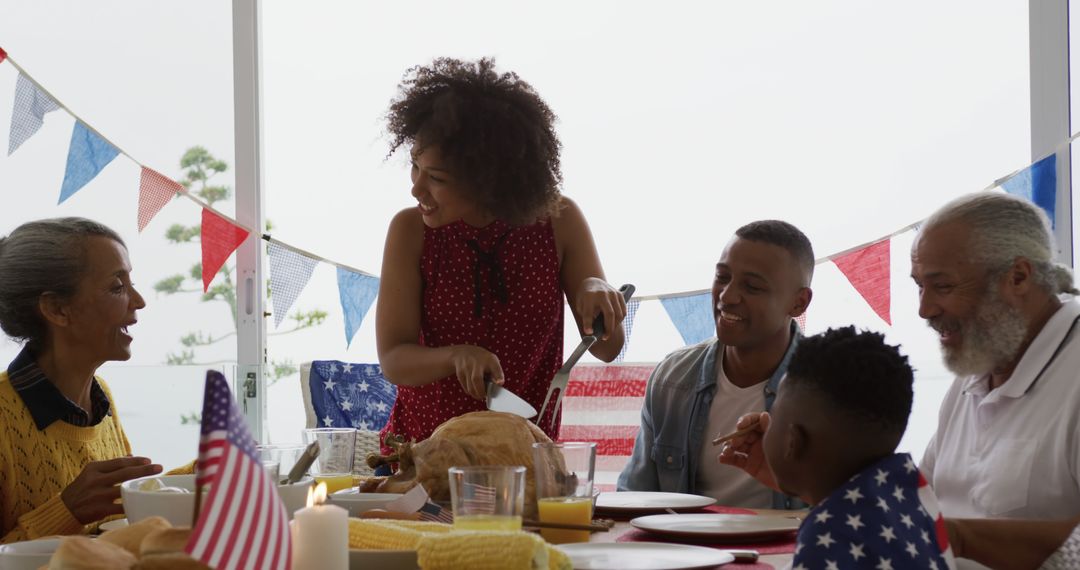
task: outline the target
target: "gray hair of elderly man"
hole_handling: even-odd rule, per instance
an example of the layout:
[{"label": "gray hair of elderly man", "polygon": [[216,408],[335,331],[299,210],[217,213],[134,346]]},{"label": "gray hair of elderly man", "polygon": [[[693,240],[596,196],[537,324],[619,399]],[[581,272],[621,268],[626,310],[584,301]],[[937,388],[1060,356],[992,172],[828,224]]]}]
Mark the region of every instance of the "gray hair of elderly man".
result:
[{"label": "gray hair of elderly man", "polygon": [[[1043,210],[1028,200],[1004,193],[990,191],[963,195],[944,205],[927,219],[920,230],[920,235],[924,235],[929,229],[957,221],[968,226],[972,233],[972,242],[969,246],[972,257],[995,273],[1006,271],[1021,256],[1032,263],[1035,282],[1051,295],[1066,293],[1074,295],[1080,293],[1074,286],[1074,278],[1070,268],[1053,260],[1056,249],[1055,239],[1050,222]],[[919,245],[916,239],[913,248]]]}]

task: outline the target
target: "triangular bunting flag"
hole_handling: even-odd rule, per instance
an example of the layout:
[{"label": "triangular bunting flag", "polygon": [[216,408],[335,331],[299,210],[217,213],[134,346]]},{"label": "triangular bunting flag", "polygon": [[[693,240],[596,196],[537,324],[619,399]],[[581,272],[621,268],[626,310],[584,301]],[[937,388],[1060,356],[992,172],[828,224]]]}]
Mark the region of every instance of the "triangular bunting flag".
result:
[{"label": "triangular bunting flag", "polygon": [[661,303],[682,337],[686,345],[692,345],[709,338],[715,334],[715,323],[711,304],[711,293],[706,292],[698,295],[660,298]]},{"label": "triangular bunting flag", "polygon": [[59,109],[59,105],[48,95],[40,90],[33,82],[20,72],[17,79],[9,136],[9,157],[24,142],[33,136],[43,124],[45,114]]},{"label": "triangular bunting flag", "polygon": [[340,300],[345,318],[345,330],[347,345],[351,345],[351,340],[360,326],[365,315],[378,293],[379,279],[374,277],[357,273],[338,267],[337,272]]},{"label": "triangular bunting flag", "polygon": [[805,310],[802,314],[795,318],[795,319],[799,326],[801,332],[805,333],[806,329],[807,312]]},{"label": "triangular bunting flag", "polygon": [[270,287],[275,327],[278,327],[297,298],[308,282],[318,261],[273,243],[268,244],[268,254],[270,269]]},{"label": "triangular bunting flag", "polygon": [[117,148],[113,146],[77,120],[73,129],[67,162],[65,174],[58,203],[62,203],[89,182],[120,153]]},{"label": "triangular bunting flag", "polygon": [[1052,225],[1055,225],[1056,199],[1056,154],[1051,154],[1028,167],[1003,182],[1001,186],[1007,193],[1025,198],[1042,208],[1048,216]]},{"label": "triangular bunting flag", "polygon": [[209,285],[226,260],[249,235],[249,231],[234,224],[204,207],[202,211],[201,232],[202,264],[202,277],[204,285],[204,292],[208,290]]},{"label": "triangular bunting flag", "polygon": [[3,62],[7,57],[7,53],[1,47],[0,49],[0,62]]},{"label": "triangular bunting flag", "polygon": [[175,195],[183,190],[183,186],[169,178],[148,167],[142,167],[140,183],[137,224],[140,234],[153,218]]},{"label": "triangular bunting flag", "polygon": [[890,238],[881,241],[833,260],[833,261],[854,287],[870,306],[887,324],[891,325],[890,254]]},{"label": "triangular bunting flag", "polygon": [[640,305],[640,301],[635,299],[627,302],[627,314],[625,319],[623,320],[622,325],[624,332],[624,344],[615,360],[617,362],[623,362],[630,343],[631,334],[635,317]]}]

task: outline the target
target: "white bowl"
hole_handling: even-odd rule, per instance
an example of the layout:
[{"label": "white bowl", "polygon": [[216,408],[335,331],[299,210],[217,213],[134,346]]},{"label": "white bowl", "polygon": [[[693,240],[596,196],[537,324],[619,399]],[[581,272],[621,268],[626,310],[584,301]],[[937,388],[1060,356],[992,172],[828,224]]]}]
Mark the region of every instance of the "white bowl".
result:
[{"label": "white bowl", "polygon": [[329,495],[327,499],[328,503],[337,505],[347,509],[350,517],[358,517],[365,511],[373,509],[381,509],[385,508],[386,504],[402,496],[402,494],[394,493],[366,493],[358,492],[356,488],[351,488],[334,493]]},{"label": "white bowl", "polygon": [[[129,522],[133,523],[154,515],[162,516],[174,526],[191,526],[194,507],[194,474],[160,476],[131,480],[121,484],[121,492],[126,516]],[[291,519],[294,512],[306,506],[308,491],[313,482],[313,478],[305,476],[301,481],[288,485],[278,485],[278,492]],[[163,486],[176,487],[192,491],[191,493],[176,493],[140,490],[140,485],[147,480],[157,478]]]},{"label": "white bowl", "polygon": [[36,570],[41,567],[48,565],[52,555],[58,547],[60,542],[60,538],[51,538],[0,545],[0,570]]}]

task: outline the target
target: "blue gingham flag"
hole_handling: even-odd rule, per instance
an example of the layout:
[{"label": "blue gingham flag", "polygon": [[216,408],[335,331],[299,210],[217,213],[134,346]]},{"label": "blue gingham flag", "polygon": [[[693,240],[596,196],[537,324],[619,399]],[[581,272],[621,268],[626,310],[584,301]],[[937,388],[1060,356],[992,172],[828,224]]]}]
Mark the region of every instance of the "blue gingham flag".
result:
[{"label": "blue gingham flag", "polygon": [[33,82],[20,72],[17,81],[9,137],[9,157],[24,142],[33,136],[42,127],[45,113],[59,109],[59,105],[50,96],[39,89]]},{"label": "blue gingham flag", "polygon": [[396,387],[382,376],[381,367],[375,364],[359,364],[336,361],[312,361],[309,379],[312,404],[321,427],[350,427],[363,430],[379,430],[387,423],[396,395]]},{"label": "blue gingham flag", "polygon": [[80,121],[76,121],[73,129],[66,166],[65,174],[58,203],[62,203],[94,178],[119,154],[119,150]]},{"label": "blue gingham flag", "polygon": [[859,473],[811,510],[799,529],[796,551],[792,564],[792,570],[822,570],[844,568],[871,568],[881,570],[916,568],[943,570],[955,568],[955,563],[937,501],[925,479],[907,453],[891,455]]},{"label": "blue gingham flag", "polygon": [[338,266],[337,272],[340,300],[344,315],[346,340],[349,346],[363,319],[377,295],[379,287],[379,281],[377,277],[354,272]]},{"label": "blue gingham flag", "polygon": [[715,323],[711,303],[711,293],[707,292],[695,295],[684,295],[659,299],[684,341],[685,345],[692,345],[712,337],[715,333]]},{"label": "blue gingham flag", "polygon": [[272,242],[268,244],[268,254],[270,269],[270,285],[275,327],[278,327],[295,301],[310,279],[318,261]]},{"label": "blue gingham flag", "polygon": [[634,320],[640,304],[640,300],[632,300],[627,303],[627,314],[625,319],[623,320],[622,325],[624,332],[624,343],[622,348],[616,358],[615,362],[623,362],[629,346]]}]

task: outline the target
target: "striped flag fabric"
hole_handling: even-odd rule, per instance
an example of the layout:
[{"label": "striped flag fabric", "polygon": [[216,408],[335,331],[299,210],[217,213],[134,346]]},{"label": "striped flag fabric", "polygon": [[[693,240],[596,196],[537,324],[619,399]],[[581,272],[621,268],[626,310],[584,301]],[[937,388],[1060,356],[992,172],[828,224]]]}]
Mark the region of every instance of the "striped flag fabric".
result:
[{"label": "striped flag fabric", "polygon": [[559,442],[593,442],[597,444],[594,487],[602,491],[615,491],[618,476],[630,457],[640,425],[640,412],[643,404],[647,383],[656,363],[639,364],[580,364],[572,370],[563,404]]},{"label": "striped flag fabric", "polygon": [[465,497],[462,501],[466,513],[479,515],[486,514],[494,514],[496,505],[496,492],[494,487],[466,482],[464,485]]},{"label": "striped flag fabric", "polygon": [[221,373],[213,370],[207,372],[204,396],[199,453],[196,465],[196,486],[210,486],[185,551],[200,562],[218,570],[249,568],[287,570],[291,569],[292,547],[287,512],[277,492],[277,484],[262,466],[256,454],[255,443]]},{"label": "striped flag fabric", "polygon": [[428,501],[418,511],[420,520],[430,522],[436,522],[448,524],[453,524],[453,515],[451,509],[446,509],[433,502]]}]

